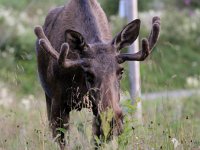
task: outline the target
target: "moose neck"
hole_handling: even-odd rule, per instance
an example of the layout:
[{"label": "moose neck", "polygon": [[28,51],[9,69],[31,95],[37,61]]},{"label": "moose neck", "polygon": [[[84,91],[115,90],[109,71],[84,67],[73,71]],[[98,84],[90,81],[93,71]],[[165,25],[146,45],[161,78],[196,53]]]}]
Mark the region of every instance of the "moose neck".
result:
[{"label": "moose neck", "polygon": [[97,20],[96,20],[93,8],[95,8],[91,5],[95,5],[96,2],[97,4],[96,0],[92,0],[94,1],[92,3],[91,0],[75,0],[75,1],[79,7],[80,11],[80,13],[82,20],[85,23],[83,24],[82,25],[84,31],[83,32],[84,36],[86,36],[85,38],[87,39],[89,43],[94,43],[103,41],[101,39],[101,34],[99,29],[98,26]]}]

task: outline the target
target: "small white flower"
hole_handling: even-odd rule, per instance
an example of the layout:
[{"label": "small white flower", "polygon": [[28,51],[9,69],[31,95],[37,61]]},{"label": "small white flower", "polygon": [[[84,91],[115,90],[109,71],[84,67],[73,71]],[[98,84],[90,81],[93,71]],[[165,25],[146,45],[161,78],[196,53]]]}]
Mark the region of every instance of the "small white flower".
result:
[{"label": "small white flower", "polygon": [[29,110],[31,106],[30,102],[31,101],[27,99],[23,99],[21,102],[21,103],[24,109],[25,108],[27,110]]},{"label": "small white flower", "polygon": [[176,138],[172,138],[172,140],[171,140],[174,145],[174,149],[176,149],[180,144]]},{"label": "small white flower", "polygon": [[22,35],[26,33],[26,29],[25,28],[22,24],[18,24],[17,27],[17,31],[19,35]]},{"label": "small white flower", "polygon": [[189,77],[187,78],[186,79],[186,84],[190,87],[199,87],[200,86],[200,82],[198,78],[196,77]]},{"label": "small white flower", "polygon": [[36,12],[38,15],[42,15],[43,13],[42,9],[37,9]]},{"label": "small white flower", "polygon": [[19,14],[19,18],[20,22],[28,22],[26,23],[30,22],[30,19],[28,15],[26,14],[28,13],[22,12]]}]

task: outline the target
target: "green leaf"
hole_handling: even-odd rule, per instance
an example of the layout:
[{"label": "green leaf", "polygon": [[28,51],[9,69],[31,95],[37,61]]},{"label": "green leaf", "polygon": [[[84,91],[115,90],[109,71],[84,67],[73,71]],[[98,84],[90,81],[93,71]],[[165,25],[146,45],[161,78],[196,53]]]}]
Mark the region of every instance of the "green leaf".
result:
[{"label": "green leaf", "polygon": [[63,128],[58,128],[55,130],[62,132],[62,133],[66,133],[67,130]]}]

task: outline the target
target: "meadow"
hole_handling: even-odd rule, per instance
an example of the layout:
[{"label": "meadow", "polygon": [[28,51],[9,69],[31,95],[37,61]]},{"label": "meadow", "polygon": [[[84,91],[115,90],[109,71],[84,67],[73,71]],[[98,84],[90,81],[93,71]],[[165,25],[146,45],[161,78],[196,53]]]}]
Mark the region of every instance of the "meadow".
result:
[{"label": "meadow", "polygon": [[[180,99],[160,99],[152,101],[143,101],[143,124],[139,123],[134,114],[135,112],[135,106],[131,105],[129,100],[121,101],[125,115],[124,122],[124,133],[118,137],[114,137],[112,141],[108,142],[103,142],[102,150],[116,150],[149,149],[180,150],[185,149],[198,150],[200,147],[200,130],[199,126],[200,122],[199,118],[200,112],[199,107],[200,103],[199,99],[199,95],[195,95],[190,98]],[[20,102],[14,102],[10,107],[0,107],[0,112],[1,116],[0,123],[0,150],[20,150],[22,149],[29,150],[41,149],[42,150],[54,150],[58,149],[51,135],[50,129],[48,127],[48,123],[46,115],[46,110],[44,101],[40,101],[37,97],[24,99]],[[69,136],[69,142],[72,150],[89,150],[94,148],[92,134],[92,113],[85,109],[80,112],[71,111],[70,132],[66,135]],[[106,126],[104,132],[107,132]]]},{"label": "meadow", "polygon": [[[33,32],[34,25],[42,25],[46,15],[50,9],[63,4],[65,0],[47,0],[43,1],[35,0],[0,0],[0,150],[33,150],[37,149],[44,150],[57,150],[58,148],[51,136],[51,132],[49,128],[46,113],[45,99],[38,80],[36,63],[35,48],[35,42],[36,38]],[[154,51],[147,61],[141,63],[141,86],[142,94],[151,92],[168,91],[180,89],[200,89],[200,71],[199,67],[200,61],[199,57],[200,33],[199,27],[200,21],[200,5],[198,0],[192,0],[190,5],[185,5],[182,0],[166,0],[162,1],[156,0],[140,0],[139,5],[139,17],[142,22],[140,39],[147,36],[150,30],[151,18],[156,15],[160,15],[162,22],[162,27],[159,41]],[[102,150],[130,150],[134,149],[143,150],[156,150],[160,149],[169,150],[200,150],[200,108],[200,95],[194,94],[193,96],[184,98],[160,98],[150,101],[145,101],[139,98],[142,102],[143,106],[143,120],[142,124],[135,118],[136,105],[131,105],[130,99],[123,99],[121,102],[125,116],[124,121],[124,130],[123,134],[109,142],[103,142]],[[73,150],[89,150],[94,147],[92,139],[92,113],[87,110],[82,110],[84,111],[71,113],[69,141],[70,145]],[[105,0],[99,0],[108,15],[113,34],[116,34],[128,22],[121,18],[117,15],[118,3]],[[124,67],[126,68],[125,73],[121,82],[123,96],[129,97],[128,63]],[[105,124],[105,132],[109,129]],[[127,51],[127,48],[122,51]]]}]

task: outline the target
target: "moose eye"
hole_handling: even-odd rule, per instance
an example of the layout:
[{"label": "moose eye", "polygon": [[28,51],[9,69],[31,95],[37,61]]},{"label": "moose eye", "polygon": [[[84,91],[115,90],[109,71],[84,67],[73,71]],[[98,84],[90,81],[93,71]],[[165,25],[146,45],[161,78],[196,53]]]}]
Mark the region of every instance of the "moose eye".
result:
[{"label": "moose eye", "polygon": [[120,81],[124,72],[124,68],[120,68],[117,72],[117,74]]}]

